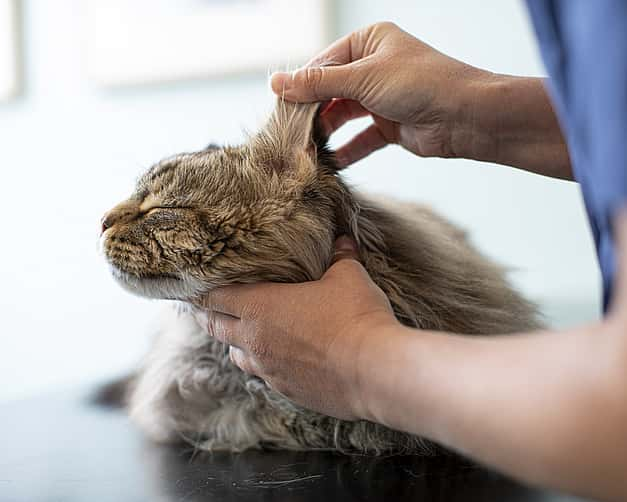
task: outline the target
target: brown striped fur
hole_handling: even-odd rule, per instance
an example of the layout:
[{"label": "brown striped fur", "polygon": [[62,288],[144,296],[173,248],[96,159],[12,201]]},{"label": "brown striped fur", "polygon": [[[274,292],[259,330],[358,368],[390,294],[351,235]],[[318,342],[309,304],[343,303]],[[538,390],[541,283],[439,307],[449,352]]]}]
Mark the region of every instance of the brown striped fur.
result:
[{"label": "brown striped fur", "polygon": [[[515,292],[507,282],[504,271],[473,248],[463,232],[425,207],[375,199],[354,192],[343,182],[325,140],[316,132],[317,105],[297,105],[280,101],[266,127],[243,145],[182,154],[158,163],[140,179],[132,196],[105,215],[102,248],[114,276],[124,287],[142,296],[187,301],[221,285],[264,281],[299,282],[319,279],[329,264],[335,236],[346,233],[357,239],[364,267],[389,298],[399,320],[410,326],[467,334],[503,334],[540,327],[535,307]],[[268,389],[259,379],[244,374],[230,363],[224,346],[212,339],[196,324],[188,306],[167,314],[154,345],[128,392],[128,405],[132,418],[153,438],[160,441],[187,440],[200,449],[243,449],[262,446],[299,449],[321,448],[374,453],[394,451],[427,452],[431,448],[418,438],[366,422],[345,422],[305,410]]]}]

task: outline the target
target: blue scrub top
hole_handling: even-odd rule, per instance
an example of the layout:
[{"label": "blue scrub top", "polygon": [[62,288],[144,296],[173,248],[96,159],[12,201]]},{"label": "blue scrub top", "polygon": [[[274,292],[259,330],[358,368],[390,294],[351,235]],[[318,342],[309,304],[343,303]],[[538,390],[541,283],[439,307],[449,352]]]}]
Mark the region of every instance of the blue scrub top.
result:
[{"label": "blue scrub top", "polygon": [[603,280],[603,304],[606,311],[611,298],[616,266],[612,226],[617,210],[625,206],[627,199],[627,0],[526,0],[536,32],[543,58],[550,77],[548,87],[567,141],[575,178],[580,184],[596,247]]}]

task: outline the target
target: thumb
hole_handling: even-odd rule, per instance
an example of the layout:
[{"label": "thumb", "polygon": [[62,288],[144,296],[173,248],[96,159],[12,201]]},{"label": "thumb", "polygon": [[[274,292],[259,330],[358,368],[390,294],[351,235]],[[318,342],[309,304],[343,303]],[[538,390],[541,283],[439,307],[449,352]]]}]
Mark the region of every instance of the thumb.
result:
[{"label": "thumb", "polygon": [[356,242],[351,238],[346,235],[342,235],[335,241],[334,250],[334,254],[332,259],[331,264],[332,265],[341,260],[346,259],[350,259],[355,261],[360,262],[359,251]]},{"label": "thumb", "polygon": [[271,78],[271,86],[274,93],[290,101],[302,102],[307,103],[328,100],[334,98],[358,99],[353,90],[352,82],[357,81],[354,67],[350,64],[337,66],[307,66],[290,73],[281,72],[273,74]]},{"label": "thumb", "polygon": [[347,280],[352,284],[361,277],[365,280],[369,280],[369,276],[361,262],[358,247],[355,241],[350,237],[343,235],[338,238],[335,243],[333,256],[330,265],[322,279],[334,279]]}]

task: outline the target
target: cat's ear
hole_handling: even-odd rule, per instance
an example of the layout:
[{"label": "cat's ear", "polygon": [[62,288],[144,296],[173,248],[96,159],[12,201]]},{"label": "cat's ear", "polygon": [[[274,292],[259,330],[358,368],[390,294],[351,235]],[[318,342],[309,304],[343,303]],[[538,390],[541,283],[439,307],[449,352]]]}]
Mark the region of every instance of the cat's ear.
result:
[{"label": "cat's ear", "polygon": [[319,103],[307,104],[302,104],[289,102],[282,99],[278,98],[275,109],[267,127],[269,133],[271,133],[283,143],[282,149],[296,150],[307,149],[311,148],[314,138],[315,122],[319,107]]},{"label": "cat's ear", "polygon": [[284,168],[289,165],[291,159],[305,155],[311,159],[315,165],[336,169],[332,153],[327,146],[327,138],[323,136],[317,122],[319,112],[321,107],[320,103],[304,104],[294,103],[278,98],[275,109],[264,129],[254,138],[253,148],[263,153],[266,158],[274,160],[274,169]]}]

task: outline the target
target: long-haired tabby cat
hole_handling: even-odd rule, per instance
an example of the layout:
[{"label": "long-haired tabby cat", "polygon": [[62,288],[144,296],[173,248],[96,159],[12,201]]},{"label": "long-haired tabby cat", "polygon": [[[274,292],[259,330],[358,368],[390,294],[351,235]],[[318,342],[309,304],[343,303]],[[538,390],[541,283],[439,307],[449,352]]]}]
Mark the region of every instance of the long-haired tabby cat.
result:
[{"label": "long-haired tabby cat", "polygon": [[[426,208],[408,204],[381,202],[352,192],[340,178],[331,152],[316,128],[317,105],[295,105],[280,100],[266,127],[245,144],[237,147],[210,147],[203,151],[178,155],[152,166],[139,180],[132,196],[108,212],[103,219],[102,248],[115,278],[129,291],[147,297],[185,301],[197,298],[210,289],[234,283],[266,281],[296,282],[320,279],[330,261],[334,239],[341,234],[350,234],[358,243],[363,264],[377,285],[387,294],[399,320],[410,326],[468,334],[502,334],[539,327],[536,309],[509,286],[502,269],[486,259],[467,242],[464,233]],[[207,335],[188,308],[179,308],[161,326],[153,348],[127,388],[126,401],[131,417],[149,436],[158,441],[189,441],[202,450],[241,450],[253,447],[304,449],[330,449],[374,453],[394,451],[426,452],[430,446],[419,438],[364,421],[346,422],[298,407],[231,363],[224,346]]]}]

